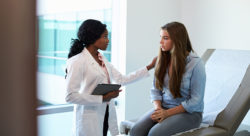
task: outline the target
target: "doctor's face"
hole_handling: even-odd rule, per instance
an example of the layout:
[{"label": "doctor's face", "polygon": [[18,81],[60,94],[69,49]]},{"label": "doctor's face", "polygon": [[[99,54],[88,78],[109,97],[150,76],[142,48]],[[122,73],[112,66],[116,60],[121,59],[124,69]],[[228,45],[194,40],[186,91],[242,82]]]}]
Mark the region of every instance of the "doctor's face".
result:
[{"label": "doctor's face", "polygon": [[160,32],[160,36],[161,40],[160,38],[161,50],[164,51],[170,51],[173,47],[173,43],[167,31],[168,30],[163,30],[163,28]]},{"label": "doctor's face", "polygon": [[109,42],[108,36],[108,32],[106,29],[104,32],[98,40],[96,40],[96,42],[94,44],[95,47],[101,50],[106,50],[107,47]]}]

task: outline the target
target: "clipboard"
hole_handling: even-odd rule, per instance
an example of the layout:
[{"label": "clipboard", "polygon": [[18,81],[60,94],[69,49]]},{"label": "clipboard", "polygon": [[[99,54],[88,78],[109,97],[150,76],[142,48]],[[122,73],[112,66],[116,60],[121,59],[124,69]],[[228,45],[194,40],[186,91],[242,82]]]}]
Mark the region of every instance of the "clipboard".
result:
[{"label": "clipboard", "polygon": [[118,91],[121,86],[120,84],[98,84],[97,86],[92,93],[92,95],[103,95],[109,92],[116,91]]}]

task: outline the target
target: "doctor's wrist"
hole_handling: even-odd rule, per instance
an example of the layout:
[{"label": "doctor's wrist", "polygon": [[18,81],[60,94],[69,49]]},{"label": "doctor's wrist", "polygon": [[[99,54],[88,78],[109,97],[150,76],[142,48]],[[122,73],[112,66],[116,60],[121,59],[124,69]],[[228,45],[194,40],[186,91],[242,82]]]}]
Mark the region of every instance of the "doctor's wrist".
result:
[{"label": "doctor's wrist", "polygon": [[108,95],[104,95],[102,96],[103,102],[108,102],[110,99],[106,96]]},{"label": "doctor's wrist", "polygon": [[154,67],[151,65],[147,65],[146,67],[148,71],[152,69]]}]

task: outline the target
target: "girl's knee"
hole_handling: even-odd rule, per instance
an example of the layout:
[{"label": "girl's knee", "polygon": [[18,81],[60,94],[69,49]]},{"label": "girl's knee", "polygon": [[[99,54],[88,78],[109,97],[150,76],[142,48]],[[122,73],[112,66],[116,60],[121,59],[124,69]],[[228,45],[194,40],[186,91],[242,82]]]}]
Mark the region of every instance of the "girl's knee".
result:
[{"label": "girl's knee", "polygon": [[130,134],[130,136],[137,136],[138,134],[136,133],[140,131],[140,130],[139,126],[136,124],[134,125],[133,126],[129,132]]},{"label": "girl's knee", "polygon": [[129,131],[130,136],[144,136],[144,133],[143,132],[145,131],[143,127],[143,125],[137,124],[133,125],[133,126],[130,131],[130,133]]},{"label": "girl's knee", "polygon": [[171,133],[170,130],[169,132],[167,128],[163,128],[158,126],[151,128],[148,134],[148,136],[170,136],[174,133]]},{"label": "girl's knee", "polygon": [[[155,129],[151,129],[148,134],[148,136],[162,136],[160,132]],[[165,136],[165,135],[164,134],[164,136]]]}]

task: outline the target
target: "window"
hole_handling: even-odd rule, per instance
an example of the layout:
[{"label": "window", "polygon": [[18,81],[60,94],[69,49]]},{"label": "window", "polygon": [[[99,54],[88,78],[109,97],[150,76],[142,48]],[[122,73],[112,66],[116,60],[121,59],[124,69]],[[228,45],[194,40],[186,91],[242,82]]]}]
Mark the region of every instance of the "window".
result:
[{"label": "window", "polygon": [[[76,37],[77,32],[78,28],[84,20],[91,18],[99,20],[106,24],[109,32],[109,37],[110,41],[111,41],[111,26],[112,24],[111,19],[111,15],[112,11],[111,4],[109,8],[97,9],[94,8],[83,11],[72,12],[66,13],[56,13],[41,15],[38,16],[39,39],[38,42],[39,45],[37,59],[38,57],[38,93],[39,105],[46,105],[65,104],[64,96],[65,92],[64,80],[66,64],[67,56],[70,47],[71,39]],[[101,53],[111,62],[111,42],[110,42],[107,50]]]}]

